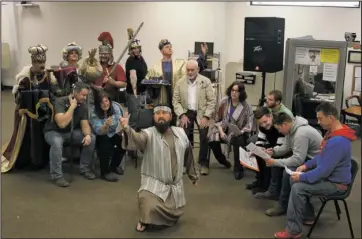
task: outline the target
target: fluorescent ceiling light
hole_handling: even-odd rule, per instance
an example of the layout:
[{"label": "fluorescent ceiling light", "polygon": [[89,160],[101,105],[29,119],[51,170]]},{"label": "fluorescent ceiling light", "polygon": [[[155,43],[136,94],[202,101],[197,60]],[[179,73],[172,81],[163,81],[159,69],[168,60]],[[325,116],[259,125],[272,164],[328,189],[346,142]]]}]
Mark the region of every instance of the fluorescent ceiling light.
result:
[{"label": "fluorescent ceiling light", "polygon": [[278,6],[303,6],[322,7],[341,7],[358,8],[360,7],[360,3],[359,1],[351,2],[262,2],[252,1],[251,4],[254,5],[259,5]]}]

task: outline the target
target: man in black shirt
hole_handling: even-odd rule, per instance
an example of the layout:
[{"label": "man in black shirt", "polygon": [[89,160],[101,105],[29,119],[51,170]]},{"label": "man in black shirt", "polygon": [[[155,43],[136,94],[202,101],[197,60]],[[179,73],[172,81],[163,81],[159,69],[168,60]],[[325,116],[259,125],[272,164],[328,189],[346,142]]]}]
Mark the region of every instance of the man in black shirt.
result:
[{"label": "man in black shirt", "polygon": [[[57,186],[64,187],[70,186],[68,182],[64,179],[62,169],[62,156],[63,144],[66,142],[72,143],[77,145],[82,144],[82,149],[80,161],[80,171],[81,175],[90,180],[95,179],[95,175],[91,171],[92,158],[95,145],[95,137],[92,133],[88,118],[88,112],[87,105],[85,104],[89,91],[88,86],[81,82],[74,83],[74,95],[72,94],[68,96],[57,98],[54,104],[55,117],[47,122],[47,124],[44,129],[45,137],[46,142],[50,145],[50,150],[49,154],[50,160],[50,170],[51,178]],[[73,133],[70,131],[73,125]],[[71,136],[73,140],[71,142]]]},{"label": "man in black shirt", "polygon": [[[140,42],[138,39],[134,39],[131,44],[129,48],[129,56],[126,62],[126,73],[127,85],[126,90],[128,94],[132,94],[137,95],[146,91],[146,86],[142,85],[140,81],[144,80],[148,70],[147,65],[144,59],[141,54],[142,52]],[[133,35],[133,29],[127,29],[128,33],[129,39],[132,39]]]},{"label": "man in black shirt", "polygon": [[[280,133],[273,125],[273,118],[271,110],[267,107],[261,107],[256,110],[254,114],[259,126],[258,138],[256,143],[256,145],[265,149],[274,147],[275,146],[282,145],[285,136]],[[280,190],[280,182],[269,182],[272,180],[277,180],[281,181],[281,177],[277,178],[271,177],[271,170],[283,170],[279,168],[273,168],[267,167],[265,161],[259,157],[256,157],[260,171],[257,173],[256,178],[257,179],[253,184],[247,185],[247,189],[251,189],[254,194],[260,192],[264,192],[268,190],[272,191],[276,196],[276,200]],[[277,172],[275,175],[279,175]]]}]

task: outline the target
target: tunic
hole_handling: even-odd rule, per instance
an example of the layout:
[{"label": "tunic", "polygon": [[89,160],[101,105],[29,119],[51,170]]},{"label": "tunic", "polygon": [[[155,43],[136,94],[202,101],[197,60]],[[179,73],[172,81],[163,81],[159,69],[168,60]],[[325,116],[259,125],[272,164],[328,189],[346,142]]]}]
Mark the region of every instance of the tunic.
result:
[{"label": "tunic", "polygon": [[[198,180],[197,170],[196,170],[192,153],[192,149],[186,135],[181,128],[172,127],[172,130],[161,136],[153,126],[139,133],[137,133],[129,127],[125,132],[128,136],[129,140],[133,141],[137,148],[141,149],[144,153],[145,158],[143,159],[141,171],[142,180],[138,195],[138,203],[140,214],[140,220],[142,223],[162,226],[173,226],[183,214],[183,208],[186,203],[184,197],[183,182],[182,184],[183,166],[185,165],[188,176],[193,181]],[[158,157],[154,153],[152,158],[148,157],[146,150],[150,149],[155,131],[158,137],[162,137],[164,143],[169,154],[169,157],[164,156]],[[187,145],[183,149],[180,145],[180,138],[181,140],[185,137]],[[164,175],[171,175],[170,181]],[[169,164],[161,159],[170,160]],[[184,135],[180,136],[181,131]]]}]

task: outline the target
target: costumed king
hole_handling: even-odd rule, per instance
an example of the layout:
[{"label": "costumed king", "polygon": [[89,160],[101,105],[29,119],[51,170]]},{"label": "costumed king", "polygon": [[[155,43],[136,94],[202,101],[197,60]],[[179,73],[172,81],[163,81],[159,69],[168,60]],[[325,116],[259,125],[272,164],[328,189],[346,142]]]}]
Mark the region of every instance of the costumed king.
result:
[{"label": "costumed king", "polygon": [[183,167],[186,166],[186,172],[195,186],[199,178],[195,166],[193,156],[193,150],[185,132],[182,128],[170,126],[172,117],[170,107],[161,105],[154,108],[154,126],[143,130],[139,134],[128,126],[128,117],[120,118],[120,125],[123,131],[122,147],[126,149],[134,145],[143,152],[143,159],[141,169],[141,186],[138,192],[138,200],[140,215],[140,219],[135,230],[142,232],[153,227],[160,228],[166,227],[174,225],[183,213],[183,208],[186,203],[184,192],[183,179]]},{"label": "costumed king", "polygon": [[[123,68],[121,65],[114,62],[113,51],[114,48],[113,39],[109,32],[102,32],[97,39],[103,43],[99,47],[99,53],[100,63],[102,67],[103,72],[101,76],[92,83],[92,87],[96,90],[100,90],[102,89],[106,91],[109,95],[112,101],[118,101],[118,92],[119,88],[126,88],[126,76]],[[113,73],[111,71],[115,64],[115,69]]]},{"label": "costumed king", "polygon": [[[159,44],[158,47],[163,57],[159,62],[153,65],[151,69],[149,69],[145,79],[151,80],[155,78],[161,78],[165,81],[170,82],[171,86],[161,86],[160,88],[156,88],[150,89],[150,96],[155,100],[156,104],[166,104],[170,106],[173,112],[172,101],[173,90],[179,80],[186,77],[186,61],[182,59],[172,59],[173,52],[172,45],[170,41],[166,39],[162,39]],[[201,48],[201,52],[197,60],[199,68],[199,72],[202,72],[207,66],[206,56],[207,50],[207,45],[202,43]],[[172,126],[176,124],[176,114],[173,114]]]},{"label": "costumed king", "polygon": [[16,103],[14,125],[14,130],[10,141],[2,153],[1,164],[1,173],[9,172],[15,166],[18,168],[25,168],[29,167],[37,169],[45,166],[48,161],[48,155],[49,147],[45,142],[43,132],[44,125],[47,119],[54,117],[51,93],[51,88],[56,85],[56,80],[49,70],[45,70],[47,47],[40,44],[27,49],[31,55],[31,66],[24,67],[19,74],[15,76],[16,83],[13,88],[12,92],[15,96]]},{"label": "costumed king", "polygon": [[54,92],[56,97],[66,96],[72,93],[72,85],[78,81],[85,81],[78,71],[79,67],[78,63],[82,56],[82,48],[74,42],[67,44],[67,46],[63,48],[62,52],[62,56],[63,60],[59,65],[59,69],[54,72],[56,78],[58,83],[58,87]]}]

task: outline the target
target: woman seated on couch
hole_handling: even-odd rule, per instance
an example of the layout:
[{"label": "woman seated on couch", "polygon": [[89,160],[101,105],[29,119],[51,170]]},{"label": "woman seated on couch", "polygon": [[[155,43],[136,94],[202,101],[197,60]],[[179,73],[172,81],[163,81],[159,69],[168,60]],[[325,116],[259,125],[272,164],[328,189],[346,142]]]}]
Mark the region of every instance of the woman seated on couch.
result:
[{"label": "woman seated on couch", "polygon": [[121,146],[121,136],[116,132],[119,122],[119,118],[124,115],[121,106],[117,103],[111,101],[109,95],[104,91],[99,91],[95,94],[94,105],[91,114],[91,124],[96,136],[96,150],[100,162],[101,178],[107,181],[114,182],[118,181],[118,178],[116,174],[121,175],[123,174],[123,170],[119,167],[122,159],[126,151]]},{"label": "woman seated on couch", "polygon": [[219,105],[216,117],[216,123],[209,129],[209,144],[213,152],[216,159],[227,167],[231,167],[230,163],[222,152],[220,142],[223,141],[233,146],[234,164],[234,174],[236,180],[240,180],[243,176],[243,168],[239,160],[239,147],[245,148],[248,139],[255,126],[254,121],[253,111],[250,105],[246,101],[247,95],[245,91],[245,87],[243,83],[235,81],[226,89],[226,97],[222,99]]}]

